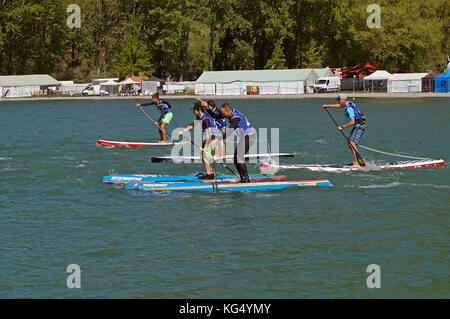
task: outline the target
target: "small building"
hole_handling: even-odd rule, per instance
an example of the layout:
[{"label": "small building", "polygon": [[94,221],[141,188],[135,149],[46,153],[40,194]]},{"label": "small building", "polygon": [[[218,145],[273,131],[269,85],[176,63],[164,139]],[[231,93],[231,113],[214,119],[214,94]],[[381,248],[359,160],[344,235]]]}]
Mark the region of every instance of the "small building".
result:
[{"label": "small building", "polygon": [[60,84],[57,80],[50,76],[45,74],[41,74],[37,75],[20,75],[0,76],[0,89],[1,97],[29,97],[35,95],[46,95],[55,91],[59,88]]},{"label": "small building", "polygon": [[422,92],[422,79],[427,76],[427,73],[396,73],[398,74],[393,74],[389,80],[388,87],[388,93],[418,93]]},{"label": "small building", "polygon": [[[304,94],[309,86],[313,85],[315,80],[319,78],[318,74],[312,69],[286,69],[284,70],[256,70],[234,71],[205,71],[197,80],[195,84],[195,94],[202,95],[250,95],[259,94],[263,95],[268,94]],[[328,71],[332,72],[331,70],[319,69],[324,70],[322,74],[329,74]]]},{"label": "small building", "polygon": [[450,70],[447,70],[447,71],[435,77],[435,92],[442,93],[446,93],[450,92]]}]

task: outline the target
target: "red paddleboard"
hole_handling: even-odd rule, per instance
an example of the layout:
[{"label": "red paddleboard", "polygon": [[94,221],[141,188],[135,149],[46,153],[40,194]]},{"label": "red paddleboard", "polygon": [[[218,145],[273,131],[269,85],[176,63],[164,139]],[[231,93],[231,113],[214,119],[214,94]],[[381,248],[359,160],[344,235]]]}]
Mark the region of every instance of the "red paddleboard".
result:
[{"label": "red paddleboard", "polygon": [[117,147],[134,148],[138,147],[159,146],[171,146],[181,144],[183,143],[152,143],[136,142],[132,142],[112,141],[99,139],[97,142],[98,145],[106,147]]}]

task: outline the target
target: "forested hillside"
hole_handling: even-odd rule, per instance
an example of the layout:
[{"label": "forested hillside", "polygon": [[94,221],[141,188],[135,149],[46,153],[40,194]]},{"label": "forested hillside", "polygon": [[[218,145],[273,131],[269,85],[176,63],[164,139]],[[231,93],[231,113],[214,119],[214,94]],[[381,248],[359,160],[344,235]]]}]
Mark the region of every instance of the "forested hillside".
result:
[{"label": "forested hillside", "polygon": [[[61,80],[87,81],[95,77],[139,75],[153,75],[174,80],[194,80],[205,70],[223,70],[331,67],[349,66],[368,61],[374,61],[405,71],[443,70],[446,55],[450,54],[449,34],[449,0],[378,0],[381,10],[381,28],[368,28],[366,21],[371,14],[366,9],[375,0],[253,0],[169,0],[163,1],[147,0],[27,0],[19,1],[0,0],[0,74],[48,73]],[[69,4],[77,4],[81,9],[81,28],[69,28],[65,23],[71,13],[66,11]]]}]

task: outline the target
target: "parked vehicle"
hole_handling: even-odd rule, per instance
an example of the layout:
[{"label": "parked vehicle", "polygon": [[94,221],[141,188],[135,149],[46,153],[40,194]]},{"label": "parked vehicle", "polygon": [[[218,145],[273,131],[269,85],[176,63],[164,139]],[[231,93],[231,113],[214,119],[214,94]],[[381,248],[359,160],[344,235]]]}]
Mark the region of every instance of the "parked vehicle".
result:
[{"label": "parked vehicle", "polygon": [[336,76],[337,77],[327,77],[319,78],[319,79],[315,81],[315,83],[313,87],[314,93],[321,92],[330,92],[339,91],[340,89],[341,83],[340,78]]},{"label": "parked vehicle", "polygon": [[88,96],[100,96],[109,95],[109,92],[103,89],[101,89],[101,85],[97,85],[89,84],[82,92],[83,95]]}]

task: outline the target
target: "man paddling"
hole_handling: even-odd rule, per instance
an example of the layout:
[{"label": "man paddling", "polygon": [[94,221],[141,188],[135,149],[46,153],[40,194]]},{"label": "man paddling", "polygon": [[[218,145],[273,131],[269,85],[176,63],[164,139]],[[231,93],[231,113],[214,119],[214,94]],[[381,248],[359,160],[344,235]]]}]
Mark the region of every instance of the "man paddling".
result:
[{"label": "man paddling", "polygon": [[[212,150],[212,141],[216,139],[219,134],[215,120],[203,109],[201,102],[196,102],[193,108],[193,112],[196,117],[196,121],[189,125],[183,130],[178,132],[179,135],[182,135],[192,129],[197,125],[202,124],[202,129],[203,135],[202,148],[209,152]],[[204,179],[215,179],[215,176],[207,157],[212,154],[206,154],[208,156],[205,156],[205,151],[202,154],[202,159],[205,167],[206,173]]]},{"label": "man paddling", "polygon": [[340,108],[344,107],[346,116],[349,121],[345,124],[337,127],[341,132],[345,127],[354,126],[348,139],[348,145],[353,154],[354,158],[354,162],[348,167],[353,168],[359,168],[360,166],[357,157],[357,151],[358,153],[357,144],[359,143],[360,139],[363,134],[366,127],[366,120],[365,115],[361,113],[356,104],[348,100],[347,96],[344,94],[339,94],[337,99],[339,104],[323,105],[322,108]]},{"label": "man paddling", "polygon": [[[201,98],[196,98],[197,101],[201,102],[201,104],[211,117],[215,119],[217,126],[218,132],[221,136],[222,135],[224,134],[227,128],[227,122],[220,112],[220,111],[216,106],[216,104],[214,100],[209,100],[206,102],[200,99]],[[216,147],[217,152],[216,153],[217,157],[225,157],[226,155],[226,151],[225,144],[223,141],[223,139],[219,139],[217,149]]]},{"label": "man paddling", "polygon": [[152,102],[150,103],[136,104],[137,107],[145,106],[154,105],[161,111],[161,115],[158,121],[153,123],[159,127],[160,140],[157,143],[167,143],[167,138],[166,131],[165,127],[170,123],[173,117],[173,114],[171,110],[171,105],[166,101],[160,99],[158,93],[152,94]]},{"label": "man paddling", "polygon": [[[228,119],[230,123],[229,127],[222,135],[219,139],[226,139],[226,137],[230,135],[236,130],[238,135],[240,138],[237,144],[234,154],[234,163],[240,175],[241,183],[249,183],[248,171],[245,162],[245,155],[256,140],[256,131],[247,119],[244,114],[233,108],[227,103],[221,105],[220,110],[222,116]],[[217,144],[217,141],[212,142]]]}]

